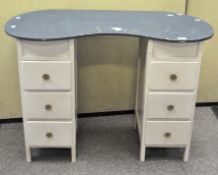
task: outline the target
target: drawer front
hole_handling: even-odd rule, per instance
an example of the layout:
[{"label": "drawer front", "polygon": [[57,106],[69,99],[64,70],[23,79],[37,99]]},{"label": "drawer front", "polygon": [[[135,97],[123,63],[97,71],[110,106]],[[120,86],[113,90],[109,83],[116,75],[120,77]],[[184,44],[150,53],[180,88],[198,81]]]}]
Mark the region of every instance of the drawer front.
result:
[{"label": "drawer front", "polygon": [[194,42],[192,43],[177,43],[167,42],[155,41],[153,42],[152,57],[165,58],[182,58],[186,59],[189,58],[196,57],[198,56],[199,48],[199,43]]},{"label": "drawer front", "polygon": [[27,122],[25,126],[26,128],[26,140],[28,145],[38,147],[71,147],[72,145],[72,140],[73,136],[72,135],[72,123],[70,122]]},{"label": "drawer front", "polygon": [[187,118],[187,119],[191,118],[193,110],[195,106],[195,95],[191,93],[156,93],[150,92],[148,96],[148,112],[147,114],[148,118]]},{"label": "drawer front", "polygon": [[61,120],[62,119],[70,119],[72,118],[71,113],[72,106],[71,97],[71,93],[32,93],[24,92],[24,99],[23,106],[24,110],[23,113],[24,117],[25,117],[30,120],[33,119],[38,119],[42,120],[55,119]]},{"label": "drawer front", "polygon": [[23,60],[58,60],[66,60],[70,58],[70,40],[51,41],[34,41],[22,40],[21,43],[22,51],[21,55]]},{"label": "drawer front", "polygon": [[198,77],[199,67],[199,63],[194,63],[196,62],[190,63],[184,63],[180,62],[180,63],[169,62],[167,63],[151,62],[150,69],[149,85],[149,89],[154,90],[194,90]]},{"label": "drawer front", "polygon": [[148,121],[146,124],[146,145],[155,146],[164,146],[183,145],[187,144],[188,140],[188,137],[191,131],[190,130],[191,126],[191,122],[186,121],[182,122],[168,121]]},{"label": "drawer front", "polygon": [[56,62],[40,61],[38,62],[22,62],[22,70],[23,88],[27,90],[50,90],[54,89],[67,90],[71,89],[71,62],[66,61],[64,62]]}]

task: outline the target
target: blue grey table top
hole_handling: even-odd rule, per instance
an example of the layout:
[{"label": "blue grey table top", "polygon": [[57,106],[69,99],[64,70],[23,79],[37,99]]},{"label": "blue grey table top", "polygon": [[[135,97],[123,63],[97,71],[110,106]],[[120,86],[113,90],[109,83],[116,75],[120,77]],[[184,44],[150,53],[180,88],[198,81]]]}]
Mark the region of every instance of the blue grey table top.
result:
[{"label": "blue grey table top", "polygon": [[190,42],[206,40],[213,36],[213,28],[206,22],[197,18],[176,13],[166,12],[144,11],[146,12],[134,11],[105,11],[83,10],[45,10],[32,12],[19,15],[9,20],[5,27],[6,34],[16,38],[32,40],[56,40],[72,38],[76,38],[84,36],[97,35],[122,35],[144,37],[151,39],[161,40],[173,42]]}]

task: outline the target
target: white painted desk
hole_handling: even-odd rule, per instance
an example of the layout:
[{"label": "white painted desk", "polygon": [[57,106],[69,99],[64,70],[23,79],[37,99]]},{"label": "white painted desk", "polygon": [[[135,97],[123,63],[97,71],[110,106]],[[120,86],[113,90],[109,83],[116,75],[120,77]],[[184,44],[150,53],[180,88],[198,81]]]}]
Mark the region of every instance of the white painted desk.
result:
[{"label": "white painted desk", "polygon": [[144,162],[146,147],[180,147],[185,149],[184,154],[184,161],[188,161],[190,147],[198,82],[203,48],[202,49],[203,41],[213,36],[213,30],[210,25],[200,19],[175,13],[153,12],[89,11],[57,10],[49,10],[28,13],[14,17],[6,24],[6,32],[17,40],[19,71],[25,136],[26,153],[27,161],[31,162],[31,148],[42,147],[60,147],[71,148],[72,152],[72,161],[76,161],[76,144],[77,102],[76,98],[77,76],[76,77],[77,70],[76,41],[81,37],[91,35],[125,35],[139,37],[139,46],[137,86],[134,126],[138,131],[141,144],[140,149],[140,160]]}]

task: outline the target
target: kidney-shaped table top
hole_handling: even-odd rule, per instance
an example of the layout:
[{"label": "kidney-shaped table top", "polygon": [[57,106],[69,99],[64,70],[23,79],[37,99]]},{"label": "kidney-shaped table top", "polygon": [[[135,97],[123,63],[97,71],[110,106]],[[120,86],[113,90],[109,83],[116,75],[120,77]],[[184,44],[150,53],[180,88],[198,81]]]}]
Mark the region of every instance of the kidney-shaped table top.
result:
[{"label": "kidney-shaped table top", "polygon": [[152,39],[175,42],[190,42],[206,40],[213,36],[213,28],[206,22],[201,19],[177,13],[168,12],[146,11],[145,12],[139,11],[111,11],[89,10],[44,10],[42,11],[30,12],[16,16],[9,20],[5,27],[6,33],[13,37],[22,39],[35,40],[56,40],[74,38],[93,35],[121,35],[143,37],[150,39]]}]

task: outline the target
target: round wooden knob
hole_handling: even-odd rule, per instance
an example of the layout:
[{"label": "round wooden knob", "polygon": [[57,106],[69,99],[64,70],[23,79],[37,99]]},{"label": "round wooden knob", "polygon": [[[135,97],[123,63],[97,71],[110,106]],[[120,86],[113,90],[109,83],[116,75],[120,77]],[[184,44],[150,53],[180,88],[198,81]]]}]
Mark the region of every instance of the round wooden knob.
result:
[{"label": "round wooden knob", "polygon": [[48,111],[52,109],[52,106],[50,104],[46,104],[45,107],[46,110]]},{"label": "round wooden knob", "polygon": [[176,81],[178,77],[177,76],[176,74],[171,74],[170,77],[171,81]]},{"label": "round wooden knob", "polygon": [[171,133],[167,132],[164,134],[165,139],[166,138],[170,138],[171,137]]},{"label": "round wooden knob", "polygon": [[53,134],[51,132],[47,132],[46,135],[47,138],[52,138],[53,136]]},{"label": "round wooden knob", "polygon": [[174,109],[174,105],[168,105],[167,108],[168,111],[173,111]]},{"label": "round wooden knob", "polygon": [[47,74],[43,74],[42,76],[43,80],[49,80],[50,78],[51,77]]}]

